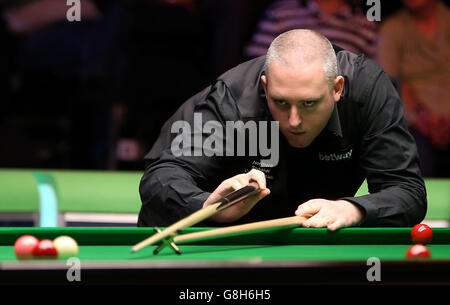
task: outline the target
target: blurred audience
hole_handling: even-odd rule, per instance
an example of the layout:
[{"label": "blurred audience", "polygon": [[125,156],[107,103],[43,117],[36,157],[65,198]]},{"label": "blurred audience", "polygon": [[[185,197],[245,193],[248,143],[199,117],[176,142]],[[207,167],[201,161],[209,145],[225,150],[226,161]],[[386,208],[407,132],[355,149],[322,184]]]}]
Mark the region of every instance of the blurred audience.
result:
[{"label": "blurred audience", "polygon": [[253,25],[270,0],[110,0],[81,0],[81,22],[69,22],[66,18],[68,6],[65,0],[2,0],[0,4],[1,15],[0,32],[8,47],[1,49],[1,62],[5,67],[1,74],[2,88],[1,96],[6,110],[0,117],[0,129],[9,135],[4,146],[0,148],[0,166],[113,169],[142,169],[143,157],[155,140],[163,123],[190,96],[204,87],[220,74],[243,60],[243,43],[248,40]]},{"label": "blurred audience", "polygon": [[341,47],[357,54],[363,53],[369,58],[375,58],[376,52],[376,44],[378,23],[369,21],[363,12],[360,3],[356,4],[346,0],[280,0],[274,2],[267,10],[265,16],[259,23],[258,27],[246,49],[246,54],[249,58],[264,55],[273,39],[283,32],[293,29],[302,28],[314,30],[324,35],[333,43]]},{"label": "blurred audience", "polygon": [[[142,158],[156,139],[161,126],[184,101],[212,81],[217,76],[246,59],[265,54],[270,43],[279,33],[296,28],[309,28],[325,34],[333,43],[354,52],[375,59],[379,24],[367,20],[360,0],[142,0],[81,0],[81,22],[70,22],[66,19],[67,3],[62,0],[2,0],[0,4],[0,35],[4,43],[0,51],[0,63],[3,68],[0,73],[2,111],[0,115],[0,127],[5,145],[0,146],[0,166],[102,169],[142,169]],[[405,9],[382,22],[378,58],[392,78],[400,78],[408,121],[417,140],[425,176],[448,176],[448,151],[450,132],[450,103],[444,92],[449,87],[449,10],[437,0],[403,0]],[[31,130],[21,130],[21,117],[31,118]],[[60,137],[63,141],[52,144],[48,137]],[[39,116],[43,129],[37,129]],[[383,4],[383,11],[391,4]],[[53,145],[56,153],[49,148]]]},{"label": "blurred audience", "polygon": [[[4,11],[3,16],[11,32],[16,33],[29,33],[52,25],[62,21],[66,21],[66,14],[68,7],[66,1],[54,0],[37,0],[32,1],[16,1],[22,4],[11,6]],[[99,19],[101,14],[98,8],[94,2],[90,0],[83,0],[80,10],[84,20],[94,20]]]},{"label": "blurred audience", "polygon": [[66,1],[52,0],[30,0],[26,1],[2,1],[2,19],[5,30],[2,34],[12,44],[7,46],[13,53],[7,79],[10,85],[11,94],[5,104],[9,119],[6,129],[11,129],[14,134],[3,148],[9,151],[1,164],[18,167],[56,167],[89,168],[103,167],[106,151],[106,138],[104,125],[107,109],[104,97],[100,101],[87,80],[101,79],[99,75],[88,75],[98,63],[108,57],[109,52],[93,59],[94,44],[98,45],[98,30],[104,19],[108,6],[100,5],[93,0],[83,0],[81,7],[81,22],[68,22],[66,15],[68,8]]},{"label": "blurred audience", "polygon": [[399,78],[401,82],[401,90],[408,122],[411,131],[415,137],[421,159],[421,165],[424,176],[450,176],[450,156],[449,152],[450,140],[450,99],[448,93],[450,86],[450,16],[449,9],[444,4],[437,0],[403,0],[404,8],[383,22],[380,32],[378,60],[391,77]]}]

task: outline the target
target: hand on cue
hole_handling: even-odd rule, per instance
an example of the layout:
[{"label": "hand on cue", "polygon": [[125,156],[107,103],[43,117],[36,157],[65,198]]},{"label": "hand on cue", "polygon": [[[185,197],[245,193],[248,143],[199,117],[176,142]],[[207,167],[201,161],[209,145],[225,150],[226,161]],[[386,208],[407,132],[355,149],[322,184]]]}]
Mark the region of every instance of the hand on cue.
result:
[{"label": "hand on cue", "polygon": [[271,193],[270,191],[266,186],[265,174],[258,170],[253,169],[247,173],[237,175],[222,182],[210,195],[203,205],[204,208],[218,201],[230,193],[247,185],[252,181],[255,181],[258,185],[261,191],[254,195],[232,206],[221,212],[210,217],[209,220],[222,223],[235,221],[248,213],[256,204],[259,201]]},{"label": "hand on cue", "polygon": [[[229,193],[223,197],[220,198],[215,202],[210,203],[199,210],[173,224],[163,230],[140,242],[131,248],[130,252],[135,252],[147,246],[168,238],[178,231],[191,226],[211,217],[216,214],[224,211],[238,204],[242,201],[245,201],[250,198],[257,198],[261,190],[257,182],[250,179],[243,187]],[[254,205],[253,200],[249,203]],[[158,251],[162,249],[160,247]]]}]

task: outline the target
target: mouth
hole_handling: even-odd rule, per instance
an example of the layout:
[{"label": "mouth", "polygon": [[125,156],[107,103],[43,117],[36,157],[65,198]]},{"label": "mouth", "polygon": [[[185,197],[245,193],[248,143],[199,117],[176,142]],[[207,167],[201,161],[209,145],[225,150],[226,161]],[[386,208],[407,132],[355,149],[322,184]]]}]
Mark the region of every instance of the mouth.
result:
[{"label": "mouth", "polygon": [[304,131],[289,131],[290,134],[297,135],[301,135],[307,133]]}]

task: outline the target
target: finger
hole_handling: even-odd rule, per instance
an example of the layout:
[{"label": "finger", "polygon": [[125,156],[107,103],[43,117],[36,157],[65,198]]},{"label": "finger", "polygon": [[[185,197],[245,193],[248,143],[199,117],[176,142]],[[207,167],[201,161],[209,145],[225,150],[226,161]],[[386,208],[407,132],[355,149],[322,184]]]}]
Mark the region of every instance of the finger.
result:
[{"label": "finger", "polygon": [[320,228],[324,227],[328,227],[328,225],[334,222],[334,218],[333,218],[329,215],[322,213],[319,212],[305,221],[302,225],[305,227]]},{"label": "finger", "polygon": [[327,227],[330,231],[334,231],[344,227],[347,227],[351,225],[346,224],[346,222],[341,218],[339,218],[334,221],[335,222],[330,223]]},{"label": "finger", "polygon": [[258,185],[260,191],[255,194],[256,201],[258,201],[270,194],[270,189],[267,188],[266,182],[265,175],[263,172],[256,170],[252,170],[251,174],[247,176],[251,181],[255,181]]},{"label": "finger", "polygon": [[247,173],[247,176],[249,180],[253,180],[257,182],[259,186],[260,189],[265,189],[266,187],[266,183],[265,174],[261,171],[253,169],[251,171]]},{"label": "finger", "polygon": [[267,188],[258,193],[259,198],[261,199],[267,196],[271,193],[270,189]]},{"label": "finger", "polygon": [[341,222],[337,220],[336,221],[331,223],[327,226],[328,230],[333,231],[337,230],[343,227],[343,226],[342,222]]},{"label": "finger", "polygon": [[234,177],[224,181],[218,188],[220,196],[225,196],[234,191],[243,187],[247,183],[242,183],[235,177]]},{"label": "finger", "polygon": [[255,195],[256,196],[256,200],[258,201],[262,199],[270,194],[270,189],[264,189],[262,190]]},{"label": "finger", "polygon": [[270,194],[270,190],[268,189],[264,189],[248,198],[247,200],[244,200],[244,202],[242,205],[250,206],[252,207],[258,202],[262,199]]},{"label": "finger", "polygon": [[318,200],[311,200],[299,205],[295,213],[297,216],[310,217],[316,214],[321,210],[322,206]]},{"label": "finger", "polygon": [[[221,196],[225,196],[234,191],[242,188],[250,184],[250,180],[257,182],[259,187],[261,188],[261,184],[263,184],[265,190],[265,178],[263,173],[259,171],[253,170],[252,174],[246,173],[248,174],[240,174],[226,180],[225,180],[220,188],[222,191],[220,192]],[[263,196],[261,197],[257,197],[255,195],[254,199],[258,198],[257,201],[268,195],[267,193],[260,194],[261,192],[257,193]]]},{"label": "finger", "polygon": [[240,179],[233,179],[231,182],[230,187],[232,192],[233,191],[237,190],[245,186],[247,184],[243,181],[240,181]]}]

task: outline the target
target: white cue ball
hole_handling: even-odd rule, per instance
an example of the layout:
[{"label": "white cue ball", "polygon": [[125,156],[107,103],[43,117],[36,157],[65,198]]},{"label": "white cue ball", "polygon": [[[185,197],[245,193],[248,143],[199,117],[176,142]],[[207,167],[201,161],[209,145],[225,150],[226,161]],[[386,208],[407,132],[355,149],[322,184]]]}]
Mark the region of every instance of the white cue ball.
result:
[{"label": "white cue ball", "polygon": [[74,257],[78,256],[79,250],[78,244],[77,243],[74,239],[69,236],[60,236],[53,240],[54,245],[57,250],[58,256],[58,258],[65,258]]}]

